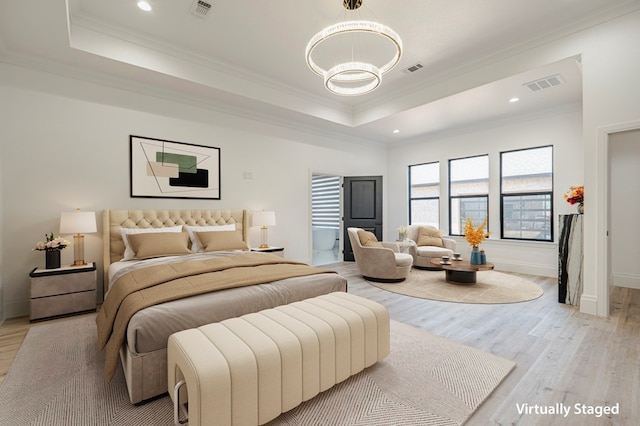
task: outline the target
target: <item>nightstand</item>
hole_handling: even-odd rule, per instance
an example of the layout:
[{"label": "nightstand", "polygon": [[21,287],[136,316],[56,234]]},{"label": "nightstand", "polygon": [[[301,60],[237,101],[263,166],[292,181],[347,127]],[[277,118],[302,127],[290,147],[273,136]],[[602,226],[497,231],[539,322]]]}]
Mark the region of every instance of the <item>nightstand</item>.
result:
[{"label": "nightstand", "polygon": [[30,321],[51,317],[95,310],[97,305],[96,291],[97,287],[97,275],[95,262],[84,266],[72,266],[55,269],[49,269],[35,268],[30,274]]},{"label": "nightstand", "polygon": [[284,249],[283,247],[279,247],[269,246],[271,247],[263,248],[252,248],[251,251],[256,252],[260,252],[271,253],[284,257]]}]

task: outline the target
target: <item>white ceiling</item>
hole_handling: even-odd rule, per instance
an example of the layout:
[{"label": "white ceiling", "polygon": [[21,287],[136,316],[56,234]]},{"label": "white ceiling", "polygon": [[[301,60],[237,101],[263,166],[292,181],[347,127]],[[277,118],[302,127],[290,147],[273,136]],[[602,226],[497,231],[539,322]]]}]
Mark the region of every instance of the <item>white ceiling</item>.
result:
[{"label": "white ceiling", "polygon": [[[460,77],[482,65],[639,8],[638,0],[418,0],[400,1],[366,0],[358,13],[361,19],[375,19],[391,27],[403,38],[404,50],[400,64],[383,77],[382,85],[373,93],[355,97],[341,97],[325,91],[322,80],[307,68],[303,54],[308,40],[323,27],[346,19],[341,0],[307,0],[247,1],[211,0],[213,8],[204,18],[192,15],[195,0],[149,0],[154,10],[147,14],[136,7],[137,0],[0,0],[0,61],[37,68],[161,96],[285,124],[382,143],[393,142],[515,114],[523,114],[581,101],[581,76],[578,58],[571,58],[514,76],[458,89],[433,89],[449,78]],[[560,74],[565,84],[533,94],[522,84],[556,74]],[[425,66],[414,74],[403,71],[418,62]],[[514,95],[520,98],[519,103],[507,103]]]}]

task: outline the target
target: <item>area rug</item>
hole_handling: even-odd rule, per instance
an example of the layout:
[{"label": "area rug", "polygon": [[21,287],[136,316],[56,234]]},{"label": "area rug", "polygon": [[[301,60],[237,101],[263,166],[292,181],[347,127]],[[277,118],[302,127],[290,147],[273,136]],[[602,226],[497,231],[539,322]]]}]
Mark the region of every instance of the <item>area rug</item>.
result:
[{"label": "area rug", "polygon": [[[514,363],[397,322],[392,322],[392,353],[384,360],[275,419],[269,426],[345,425],[459,425],[465,422],[514,367]],[[5,380],[0,386],[0,425],[173,425],[172,403],[167,395],[138,406],[130,404],[121,368],[110,383],[105,383],[103,375],[104,357],[97,349],[94,314],[54,323],[35,326],[28,333]]]},{"label": "area rug", "polygon": [[524,302],[538,298],[543,294],[543,289],[536,284],[526,279],[517,276],[495,271],[477,271],[477,282],[473,284],[456,284],[448,283],[445,279],[445,271],[420,270],[413,268],[405,281],[398,283],[387,284],[370,281],[366,281],[376,287],[393,292],[419,298],[450,302],[482,304],[494,304]]}]

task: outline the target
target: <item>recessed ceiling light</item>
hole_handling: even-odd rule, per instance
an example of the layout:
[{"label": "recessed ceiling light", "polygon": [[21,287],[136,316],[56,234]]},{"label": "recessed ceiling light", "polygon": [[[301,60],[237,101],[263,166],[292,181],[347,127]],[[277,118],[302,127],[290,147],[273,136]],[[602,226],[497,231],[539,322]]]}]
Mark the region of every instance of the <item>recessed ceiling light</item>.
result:
[{"label": "recessed ceiling light", "polygon": [[395,129],[394,128],[393,133],[396,134],[400,133],[400,130],[399,129]]},{"label": "recessed ceiling light", "polygon": [[146,1],[139,1],[137,4],[138,7],[142,10],[147,12],[152,10],[152,8],[150,4]]},{"label": "recessed ceiling light", "polygon": [[514,103],[519,101],[519,98],[517,97],[513,97],[510,99],[509,100],[510,103]]}]

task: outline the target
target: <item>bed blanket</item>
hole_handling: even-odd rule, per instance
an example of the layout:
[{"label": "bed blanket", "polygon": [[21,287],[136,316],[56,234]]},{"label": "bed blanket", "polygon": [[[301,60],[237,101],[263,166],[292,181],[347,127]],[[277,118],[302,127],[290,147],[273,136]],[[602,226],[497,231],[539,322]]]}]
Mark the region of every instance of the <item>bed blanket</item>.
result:
[{"label": "bed blanket", "polygon": [[288,260],[276,255],[260,253],[251,253],[223,258],[212,258],[155,265],[129,272],[119,277],[114,283],[96,316],[99,348],[105,350],[105,378],[110,381],[117,369],[119,350],[125,339],[127,325],[130,319],[137,311],[157,304],[223,289],[266,283],[288,278],[335,272],[318,268],[299,262]]}]

